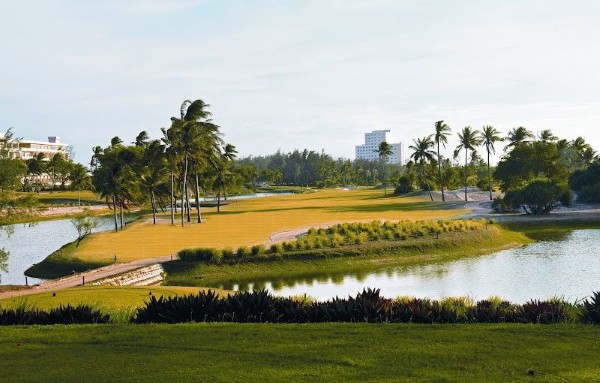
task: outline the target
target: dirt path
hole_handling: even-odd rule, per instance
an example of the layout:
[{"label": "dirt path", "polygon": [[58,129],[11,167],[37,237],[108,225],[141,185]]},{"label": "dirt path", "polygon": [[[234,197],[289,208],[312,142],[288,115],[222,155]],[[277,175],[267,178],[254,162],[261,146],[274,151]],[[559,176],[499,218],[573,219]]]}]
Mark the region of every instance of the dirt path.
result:
[{"label": "dirt path", "polygon": [[28,289],[0,292],[0,299],[18,296],[30,295],[42,292],[48,292],[82,285],[84,280],[86,284],[97,280],[127,272],[136,269],[158,263],[163,263],[177,258],[176,257],[167,256],[140,260],[128,263],[119,263],[111,265],[66,277],[41,283],[41,284]]}]

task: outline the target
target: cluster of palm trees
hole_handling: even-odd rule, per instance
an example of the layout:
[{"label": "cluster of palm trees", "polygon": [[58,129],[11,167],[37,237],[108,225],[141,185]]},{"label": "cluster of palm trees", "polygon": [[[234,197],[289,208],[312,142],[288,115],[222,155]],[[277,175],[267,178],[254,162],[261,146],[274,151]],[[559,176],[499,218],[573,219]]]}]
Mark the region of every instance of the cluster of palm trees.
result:
[{"label": "cluster of palm trees", "polygon": [[179,117],[172,117],[170,127],[161,129],[162,139],[150,140],[147,132],[142,132],[137,136],[134,145],[125,146],[118,137],[113,138],[107,148],[95,147],[91,163],[95,190],[113,206],[116,232],[118,228],[117,209],[121,217],[120,227],[123,228],[123,211],[128,205],[150,202],[153,214],[153,222],[156,223],[156,213],[159,207],[163,209],[170,208],[171,224],[175,225],[175,217],[179,209],[181,225],[192,220],[192,207],[191,198],[195,199],[196,221],[202,223],[200,196],[201,190],[213,190],[219,197],[225,193],[230,176],[229,167],[237,153],[235,146],[223,142],[219,128],[210,118],[209,105],[199,99],[194,101],[186,100],[181,105]]},{"label": "cluster of palm trees", "polygon": [[[477,154],[477,147],[483,147],[487,155],[487,179],[490,200],[493,200],[492,189],[492,174],[490,164],[490,155],[495,154],[496,150],[495,145],[499,142],[506,141],[504,150],[508,151],[523,143],[527,143],[536,138],[532,132],[523,127],[512,128],[504,138],[496,128],[486,125],[480,131],[467,126],[457,133],[458,143],[454,151],[454,159],[458,159],[459,155],[464,151],[464,200],[468,200],[467,178],[469,162],[469,158],[473,159]],[[418,165],[420,178],[425,180],[425,165],[437,163],[438,179],[442,197],[442,201],[445,201],[443,162],[440,152],[440,147],[445,148],[451,133],[451,128],[443,121],[437,121],[434,126],[436,132],[423,138],[415,139],[409,147],[412,151],[410,158]],[[570,149],[582,164],[592,163],[597,154],[581,136],[572,141],[560,140],[549,130],[543,130],[538,135],[539,141],[556,144],[559,151]],[[427,188],[432,202],[433,196],[428,183],[423,181]]]}]

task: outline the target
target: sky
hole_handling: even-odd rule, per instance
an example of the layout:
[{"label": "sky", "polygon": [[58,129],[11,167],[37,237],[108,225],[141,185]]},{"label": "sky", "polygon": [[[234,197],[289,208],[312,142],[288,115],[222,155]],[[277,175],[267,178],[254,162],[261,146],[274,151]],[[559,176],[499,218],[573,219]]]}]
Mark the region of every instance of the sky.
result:
[{"label": "sky", "polygon": [[[600,12],[600,1],[469,1],[333,0],[311,1],[107,0],[101,1],[55,0],[3,1],[0,16],[0,132],[12,127],[16,136],[40,141],[56,134],[74,147],[76,161],[88,164],[94,145],[107,146],[114,135],[130,143],[142,129],[157,139],[185,99],[201,99],[210,104],[214,122],[221,126],[225,141],[236,145],[240,156],[267,154],[298,149],[322,150],[336,157],[354,158],[354,146],[363,143],[364,133],[377,129],[390,129],[394,142],[402,141],[407,149],[413,140],[432,133],[435,121],[444,120],[456,133],[467,125],[479,130],[483,125],[492,125],[504,134],[521,125],[535,132],[550,128],[560,138],[573,139],[581,135],[595,148],[600,150],[600,26],[596,17]],[[458,143],[454,135],[444,153],[449,157]]]}]

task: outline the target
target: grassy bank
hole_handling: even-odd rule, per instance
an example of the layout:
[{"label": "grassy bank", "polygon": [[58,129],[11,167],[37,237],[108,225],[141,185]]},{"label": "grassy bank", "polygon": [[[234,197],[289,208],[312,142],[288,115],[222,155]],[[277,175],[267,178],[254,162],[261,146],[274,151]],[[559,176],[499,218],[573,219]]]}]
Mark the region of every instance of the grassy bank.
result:
[{"label": "grassy bank", "polygon": [[[45,310],[59,306],[70,304],[74,306],[81,304],[89,305],[107,312],[132,308],[141,307],[148,298],[150,293],[157,297],[163,296],[168,297],[176,295],[198,294],[202,289],[194,287],[160,286],[87,286],[64,289],[54,292],[45,292],[18,297],[14,297],[0,300],[0,308],[15,308],[23,305],[27,307],[37,308]],[[224,294],[224,290],[217,293]]]},{"label": "grassy bank", "polygon": [[600,375],[600,369],[596,362],[600,349],[600,329],[596,326],[570,325],[404,325],[342,324],[330,323],[305,325],[236,324],[140,325],[86,325],[0,328],[0,354],[0,381],[20,382],[65,381],[142,381],[147,382],[180,381],[242,382],[255,381],[341,381],[363,381],[395,382],[399,381],[532,382],[595,381]]},{"label": "grassy bank", "polygon": [[438,262],[491,253],[504,248],[528,243],[532,241],[520,233],[504,229],[497,225],[490,225],[487,230],[480,230],[464,232],[445,233],[437,238],[432,236],[398,241],[381,241],[330,249],[323,249],[300,252],[287,258],[235,264],[207,264],[200,262],[191,262],[175,261],[164,264],[167,273],[166,284],[173,285],[200,286],[212,286],[232,289],[234,283],[255,282],[255,288],[263,287],[265,282],[270,281],[277,287],[288,285],[305,278],[309,280],[324,278],[342,279],[344,275],[365,273],[390,267],[409,266]]}]

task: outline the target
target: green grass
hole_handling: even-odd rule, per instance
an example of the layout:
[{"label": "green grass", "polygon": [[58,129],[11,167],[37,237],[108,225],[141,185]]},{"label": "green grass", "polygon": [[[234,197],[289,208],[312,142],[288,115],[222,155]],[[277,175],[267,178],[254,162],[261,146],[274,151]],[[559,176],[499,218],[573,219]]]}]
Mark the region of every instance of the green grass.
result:
[{"label": "green grass", "polygon": [[[572,325],[431,325],[313,324],[307,325],[219,324],[153,325],[93,325],[10,327],[0,328],[0,382],[108,381],[163,382],[167,381],[188,382],[298,382],[302,381],[357,382],[375,381],[380,382],[416,381],[439,382],[532,382],[597,381],[600,377],[600,367],[596,361],[600,351],[600,328],[596,326]],[[527,375],[528,370],[533,371],[534,376]]]},{"label": "green grass", "polygon": [[600,229],[600,217],[583,217],[585,218],[573,219],[564,219],[550,220],[544,219],[536,221],[519,222],[519,221],[502,223],[504,224],[502,225],[511,230],[518,231],[522,233],[533,240],[548,239],[558,240],[562,239],[572,231],[574,230],[589,229]]},{"label": "green grass", "polygon": [[[77,205],[79,200],[78,193],[77,191],[55,191],[53,192],[48,192],[32,193],[42,204],[57,205]],[[104,200],[99,198],[96,194],[89,190],[81,190],[81,201],[82,205],[97,204],[105,204]]]},{"label": "green grass", "polygon": [[[89,305],[105,311],[115,312],[122,309],[136,308],[142,306],[149,297],[150,292],[157,297],[163,296],[168,297],[179,295],[198,294],[201,289],[194,287],[160,286],[86,286],[82,287],[75,287],[52,292],[45,292],[29,295],[4,299],[0,301],[0,308],[15,308],[21,306],[36,308],[47,310],[62,305],[70,304],[74,306],[81,304]],[[226,294],[221,290],[216,290],[220,294]]]},{"label": "green grass", "polygon": [[[531,242],[528,238],[519,233],[503,229],[497,225],[490,225],[488,230],[481,230],[462,232],[444,233],[437,239],[433,237],[395,241],[385,241],[373,242],[355,246],[348,246],[332,249],[322,249],[298,253],[298,259],[291,258],[286,259],[228,265],[205,264],[200,262],[191,262],[175,261],[164,264],[167,273],[166,284],[175,285],[222,287],[226,289],[232,289],[234,283],[243,283],[254,282],[256,287],[261,288],[268,280],[276,286],[289,285],[298,280],[320,278],[326,280],[331,277],[335,280],[351,273],[359,274],[391,267],[419,265],[429,263],[447,261],[472,256],[487,254],[503,248]],[[311,256],[318,253],[319,257]]]}]

